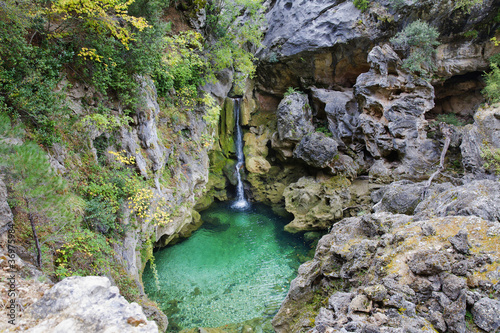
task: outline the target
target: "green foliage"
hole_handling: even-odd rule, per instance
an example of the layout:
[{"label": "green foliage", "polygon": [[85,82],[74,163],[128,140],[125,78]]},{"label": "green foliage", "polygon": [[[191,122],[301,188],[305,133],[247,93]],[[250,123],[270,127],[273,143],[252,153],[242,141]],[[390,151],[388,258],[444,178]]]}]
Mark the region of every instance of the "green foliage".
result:
[{"label": "green foliage", "polygon": [[474,6],[478,5],[483,3],[483,0],[454,0],[455,4],[455,9],[459,9],[462,10],[467,13],[471,13],[470,12]]},{"label": "green foliage", "polygon": [[[209,60],[215,72],[227,68],[233,67],[238,72],[235,79],[237,85],[241,86],[247,77],[252,78],[255,72],[254,57],[252,53],[248,50],[251,47],[260,47],[263,33],[262,28],[264,21],[264,11],[260,0],[215,0],[207,6],[207,34],[214,37],[215,40],[207,46]],[[246,15],[244,20],[238,19],[243,13]]]},{"label": "green foliage", "polygon": [[491,71],[485,74],[486,87],[483,89],[483,93],[488,101],[491,103],[495,103],[500,102],[500,70],[499,65],[495,62],[490,63]]},{"label": "green foliage", "polygon": [[477,38],[479,33],[478,32],[477,30],[470,30],[465,32],[464,33],[464,37],[468,38],[473,39]]},{"label": "green foliage", "polygon": [[407,69],[411,72],[419,73],[423,77],[428,79],[436,69],[433,59],[435,52],[435,47],[439,45],[437,38],[439,37],[439,33],[436,28],[430,26],[424,21],[417,20],[413,22],[391,39],[391,43],[397,48],[406,51],[409,55],[403,62],[403,68]]},{"label": "green foliage", "polygon": [[301,91],[296,88],[292,87],[288,87],[286,93],[285,91],[284,97],[287,97],[293,94],[297,93],[301,93]]},{"label": "green foliage", "polygon": [[484,167],[487,169],[491,169],[492,170],[498,175],[500,175],[500,149],[493,149],[486,144],[481,148],[481,156],[485,161]]},{"label": "green foliage", "polygon": [[354,6],[363,12],[367,10],[370,3],[368,0],[354,0],[353,2]]},{"label": "green foliage", "polygon": [[446,114],[441,114],[437,116],[437,120],[438,122],[442,122],[456,126],[460,127],[465,125],[466,123],[457,117],[456,114],[450,113]]}]

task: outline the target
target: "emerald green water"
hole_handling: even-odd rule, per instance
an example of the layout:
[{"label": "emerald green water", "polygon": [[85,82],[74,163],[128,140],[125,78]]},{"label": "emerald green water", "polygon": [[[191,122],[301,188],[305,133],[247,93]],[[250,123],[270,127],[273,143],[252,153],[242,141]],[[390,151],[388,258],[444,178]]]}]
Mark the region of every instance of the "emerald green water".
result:
[{"label": "emerald green water", "polygon": [[262,205],[255,205],[244,211],[233,210],[228,204],[222,204],[201,213],[204,225],[189,238],[181,243],[154,253],[159,285],[157,290],[154,275],[148,265],[143,275],[146,293],[157,302],[170,319],[169,332],[176,332],[183,328],[204,327],[218,327],[232,323],[238,323],[259,317],[270,320],[277,311],[286,294],[291,280],[296,276],[298,267],[308,250],[301,238],[284,232],[283,227],[288,221],[274,215],[270,209]]}]

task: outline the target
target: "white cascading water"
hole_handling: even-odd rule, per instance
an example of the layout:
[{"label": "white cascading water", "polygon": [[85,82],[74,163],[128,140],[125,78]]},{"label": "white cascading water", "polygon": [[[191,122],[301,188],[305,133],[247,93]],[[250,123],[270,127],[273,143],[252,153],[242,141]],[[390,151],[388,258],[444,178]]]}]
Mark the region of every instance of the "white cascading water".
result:
[{"label": "white cascading water", "polygon": [[243,183],[241,178],[241,174],[240,170],[243,168],[245,161],[244,161],[242,132],[240,122],[240,98],[234,99],[235,103],[234,109],[235,117],[235,143],[236,149],[237,163],[235,169],[237,180],[237,193],[236,200],[231,207],[238,209],[244,209],[249,206],[249,202],[245,198]]}]

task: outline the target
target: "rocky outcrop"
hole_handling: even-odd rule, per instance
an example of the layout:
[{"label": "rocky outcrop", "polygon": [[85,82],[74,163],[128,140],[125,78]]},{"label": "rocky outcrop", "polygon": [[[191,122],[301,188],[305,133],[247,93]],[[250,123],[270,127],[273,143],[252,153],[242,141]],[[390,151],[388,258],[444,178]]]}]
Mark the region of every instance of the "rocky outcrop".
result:
[{"label": "rocky outcrop", "polygon": [[434,107],[434,89],[429,83],[403,71],[400,66],[401,60],[388,44],[381,47],[376,47],[368,54],[368,61],[371,65],[370,71],[359,76],[356,82],[354,93],[355,97],[362,112],[359,117],[359,126],[362,130],[363,140],[370,155],[378,159],[383,158],[402,162],[393,172],[395,178],[404,177],[418,177],[438,160],[440,151],[436,144],[427,138],[424,128],[426,122],[423,115]]},{"label": "rocky outcrop", "polygon": [[[302,265],[298,276],[292,283],[288,294],[273,322],[276,332],[323,332],[327,331],[384,332],[397,332],[435,330],[442,332],[465,332],[467,309],[475,309],[474,322],[488,329],[498,324],[496,320],[500,314],[497,310],[497,301],[490,302],[490,307],[486,310],[484,297],[500,292],[497,281],[500,277],[500,252],[494,247],[500,236],[500,224],[477,217],[452,217],[434,218],[412,223],[411,216],[377,213],[343,220],[333,226],[329,234],[325,235],[319,242],[314,259]],[[469,252],[466,256],[461,242]],[[469,248],[468,244],[475,244]]]},{"label": "rocky outcrop", "polygon": [[33,304],[25,313],[20,324],[21,328],[26,327],[28,332],[140,332],[158,332],[158,328],[155,322],[148,320],[144,314],[142,308],[136,303],[129,304],[120,294],[118,288],[112,285],[106,277],[69,277],[58,283],[45,293],[42,298]]},{"label": "rocky outcrop", "polygon": [[284,159],[292,157],[295,146],[303,137],[314,131],[314,127],[312,123],[312,111],[306,94],[296,92],[291,94],[283,99],[280,103],[277,110],[277,132],[273,135],[272,146],[275,150],[277,150]]},{"label": "rocky outcrop", "polygon": [[343,217],[343,208],[350,200],[350,193],[348,189],[350,182],[345,178],[341,176],[336,177],[323,179],[315,179],[311,177],[302,177],[297,182],[290,185],[284,190],[283,195],[285,199],[285,206],[286,210],[294,215],[294,220],[285,226],[285,231],[294,232],[311,230],[326,229],[335,221]]},{"label": "rocky outcrop", "polygon": [[495,168],[494,164],[485,168],[486,161],[484,157],[485,153],[497,151],[500,147],[500,108],[498,106],[484,107],[478,109],[474,116],[474,124],[465,126],[463,133],[461,146],[462,162],[466,172],[470,173],[473,177],[484,177],[495,178],[490,175],[495,173]]},{"label": "rocky outcrop", "polygon": [[453,187],[439,193],[435,193],[422,202],[418,204],[415,209],[415,218],[421,220],[427,219],[431,217],[440,217],[452,215],[461,216],[478,216],[486,220],[500,223],[500,184],[498,181],[484,180],[479,180],[457,187]]}]

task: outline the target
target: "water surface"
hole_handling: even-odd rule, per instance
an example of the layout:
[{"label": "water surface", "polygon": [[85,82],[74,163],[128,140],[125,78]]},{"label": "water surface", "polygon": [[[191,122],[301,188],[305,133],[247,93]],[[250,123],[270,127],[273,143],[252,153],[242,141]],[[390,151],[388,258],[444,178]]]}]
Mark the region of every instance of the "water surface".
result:
[{"label": "water surface", "polygon": [[142,276],[147,294],[158,302],[170,321],[169,332],[175,332],[182,328],[205,327],[217,327],[232,323],[238,323],[259,317],[271,319],[285,297],[291,280],[296,276],[300,260],[304,258],[308,249],[301,238],[284,232],[282,227],[290,221],[274,215],[268,207],[261,205],[255,205],[244,211],[232,209],[229,204],[221,204],[201,213],[204,225],[188,239],[179,244],[163,249],[154,254],[159,282],[158,290],[149,264]]}]

